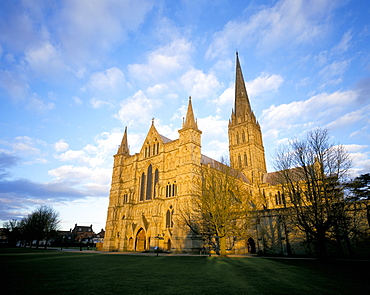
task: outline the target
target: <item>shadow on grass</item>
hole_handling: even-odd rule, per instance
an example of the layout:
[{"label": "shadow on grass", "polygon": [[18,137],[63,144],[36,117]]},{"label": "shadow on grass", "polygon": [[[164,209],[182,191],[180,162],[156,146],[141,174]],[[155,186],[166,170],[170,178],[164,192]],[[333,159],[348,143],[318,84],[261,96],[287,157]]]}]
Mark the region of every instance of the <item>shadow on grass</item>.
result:
[{"label": "shadow on grass", "polygon": [[35,251],[14,253],[1,253],[0,258],[2,271],[1,284],[4,294],[164,294],[344,294],[370,294],[370,289],[367,283],[367,279],[370,262],[366,261],[333,261],[323,264],[310,260],[284,260],[257,258],[231,258],[188,256],[158,256],[112,255],[93,253],[63,252],[57,251]]}]

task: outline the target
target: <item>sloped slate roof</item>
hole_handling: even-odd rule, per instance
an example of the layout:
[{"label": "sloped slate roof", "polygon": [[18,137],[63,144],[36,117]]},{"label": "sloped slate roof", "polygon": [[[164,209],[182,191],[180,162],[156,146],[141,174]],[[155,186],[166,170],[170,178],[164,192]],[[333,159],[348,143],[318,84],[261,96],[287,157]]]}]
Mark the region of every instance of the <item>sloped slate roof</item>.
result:
[{"label": "sloped slate roof", "polygon": [[227,168],[236,173],[237,177],[247,183],[251,183],[250,182],[244,174],[224,164],[209,157],[202,154],[201,157],[201,164],[206,165],[208,165],[209,164],[211,168],[221,171],[222,171],[223,168]]},{"label": "sloped slate roof", "polygon": [[172,141],[172,140],[162,135],[160,135],[161,139],[162,139],[163,143],[167,143]]}]

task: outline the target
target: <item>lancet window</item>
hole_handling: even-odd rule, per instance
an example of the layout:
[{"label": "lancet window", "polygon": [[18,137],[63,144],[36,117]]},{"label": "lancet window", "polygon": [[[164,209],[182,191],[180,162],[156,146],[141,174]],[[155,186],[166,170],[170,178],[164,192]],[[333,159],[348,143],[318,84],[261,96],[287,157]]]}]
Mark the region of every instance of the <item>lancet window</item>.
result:
[{"label": "lancet window", "polygon": [[[147,172],[147,176],[146,193],[146,200],[148,200],[152,199],[152,165],[149,165]],[[150,150],[150,147],[149,148]]]},{"label": "lancet window", "polygon": [[157,189],[156,187],[159,180],[159,174],[158,169],[156,169],[154,175],[154,198],[158,197],[156,195]]},{"label": "lancet window", "polygon": [[123,203],[126,204],[129,202],[129,194],[127,193],[126,192],[123,196]]},{"label": "lancet window", "polygon": [[167,210],[166,215],[166,228],[172,228],[173,226],[173,219],[174,209],[173,211],[172,206],[169,206],[171,207]]},{"label": "lancet window", "polygon": [[151,164],[150,164],[147,169],[147,175],[143,172],[140,179],[140,193],[139,198],[140,201],[149,200],[156,197],[156,186],[159,181],[159,174],[158,169],[155,169],[154,174],[153,172],[153,168]]},{"label": "lancet window", "polygon": [[284,194],[281,194],[279,190],[277,194],[275,194],[275,197],[276,205],[281,205],[285,203]]},{"label": "lancet window", "polygon": [[166,197],[169,198],[167,197],[172,197],[177,195],[177,185],[175,180],[173,183],[168,182],[167,186],[166,187]]},{"label": "lancet window", "polygon": [[144,201],[145,189],[145,181],[146,179],[144,171],[141,176],[140,191],[140,201]]},{"label": "lancet window", "polygon": [[159,154],[159,142],[155,143],[153,145],[153,156]]}]

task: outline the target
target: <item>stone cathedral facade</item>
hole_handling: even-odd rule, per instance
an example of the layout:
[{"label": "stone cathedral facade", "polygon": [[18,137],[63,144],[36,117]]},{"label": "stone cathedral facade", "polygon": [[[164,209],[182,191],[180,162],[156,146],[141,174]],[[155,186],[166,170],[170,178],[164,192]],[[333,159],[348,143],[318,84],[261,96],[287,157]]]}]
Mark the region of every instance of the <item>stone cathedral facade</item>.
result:
[{"label": "stone cathedral facade", "polygon": [[[198,178],[201,165],[209,165],[216,168],[217,161],[202,154],[201,147],[201,132],[194,117],[191,98],[189,98],[187,113],[179,133],[179,139],[172,140],[159,134],[153,121],[139,153],[130,155],[126,128],[123,137],[122,142],[114,158],[114,163],[106,225],[106,232],[103,247],[103,251],[148,251],[158,247],[163,250],[177,253],[198,251],[202,246],[202,240],[191,235],[187,229],[181,225],[181,221],[178,214],[182,206],[191,200],[194,187],[194,181]],[[235,103],[228,126],[230,166],[242,173],[245,185],[256,199],[256,204],[262,208],[281,208],[283,203],[279,190],[272,182],[272,173],[267,173],[262,135],[260,126],[251,108],[238,56],[236,56]],[[286,253],[286,246],[285,231],[278,219],[272,212],[266,228],[273,228],[273,233],[264,232],[263,222],[260,221],[252,226],[250,231],[232,250],[239,253],[248,252],[255,252],[267,246],[275,250],[274,245],[266,245],[267,241],[262,240],[264,234],[269,236],[269,243],[278,244],[278,253]]]}]

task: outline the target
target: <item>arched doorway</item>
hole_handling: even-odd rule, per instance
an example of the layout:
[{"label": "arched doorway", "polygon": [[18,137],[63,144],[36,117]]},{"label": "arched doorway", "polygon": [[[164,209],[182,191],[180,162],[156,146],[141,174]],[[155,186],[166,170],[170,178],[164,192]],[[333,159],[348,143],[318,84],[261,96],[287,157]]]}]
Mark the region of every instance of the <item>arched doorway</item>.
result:
[{"label": "arched doorway", "polygon": [[138,232],[136,236],[136,240],[135,247],[136,245],[135,251],[145,251],[146,249],[146,236],[145,232],[143,228],[141,228]]},{"label": "arched doorway", "polygon": [[134,238],[130,237],[128,245],[128,249],[131,250],[133,250],[133,239]]},{"label": "arched doorway", "polygon": [[248,252],[250,253],[254,253],[252,254],[256,253],[255,241],[254,240],[251,236],[248,240]]},{"label": "arched doorway", "polygon": [[171,250],[171,245],[172,247],[171,242],[171,241],[172,240],[168,239],[167,244],[167,251],[170,252]]}]

